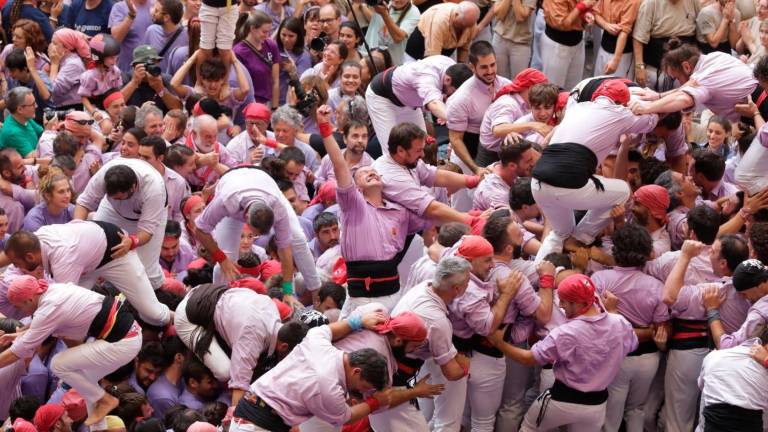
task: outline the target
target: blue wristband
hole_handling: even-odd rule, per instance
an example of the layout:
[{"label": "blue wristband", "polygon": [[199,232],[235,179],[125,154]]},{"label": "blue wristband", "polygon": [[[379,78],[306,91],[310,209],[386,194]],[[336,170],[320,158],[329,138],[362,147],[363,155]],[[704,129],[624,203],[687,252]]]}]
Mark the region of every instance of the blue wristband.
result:
[{"label": "blue wristband", "polygon": [[359,331],[363,329],[362,317],[359,315],[355,315],[350,317],[347,319],[348,324],[353,331]]},{"label": "blue wristband", "polygon": [[292,295],[294,294],[293,285],[292,281],[283,281],[282,284],[282,290],[284,295]]}]

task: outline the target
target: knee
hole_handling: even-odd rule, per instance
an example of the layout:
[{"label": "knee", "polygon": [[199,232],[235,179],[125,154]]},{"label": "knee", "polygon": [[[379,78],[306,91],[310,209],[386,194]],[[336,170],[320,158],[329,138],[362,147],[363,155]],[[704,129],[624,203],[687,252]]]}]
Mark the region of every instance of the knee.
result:
[{"label": "knee", "polygon": [[60,355],[53,356],[50,366],[51,370],[56,376],[60,377],[68,372],[70,368],[67,365],[65,361],[63,361]]}]

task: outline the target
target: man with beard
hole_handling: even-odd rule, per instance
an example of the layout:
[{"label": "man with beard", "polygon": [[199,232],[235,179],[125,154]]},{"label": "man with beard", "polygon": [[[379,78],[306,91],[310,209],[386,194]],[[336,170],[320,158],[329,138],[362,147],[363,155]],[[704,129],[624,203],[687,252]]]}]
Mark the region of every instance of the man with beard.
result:
[{"label": "man with beard", "polygon": [[315,233],[315,238],[309,243],[309,247],[316,259],[320,257],[325,251],[335,246],[339,243],[339,227],[338,218],[333,213],[327,212],[322,212],[313,220],[313,225]]},{"label": "man with beard", "polygon": [[426,130],[422,108],[424,107],[432,113],[438,123],[447,122],[447,110],[444,100],[455,92],[473,74],[466,64],[456,62],[450,58],[440,55],[435,55],[421,60],[385,70],[374,77],[366,92],[365,98],[372,124],[383,150],[388,145],[390,132],[396,125],[408,122]]},{"label": "man with beard", "polygon": [[499,152],[500,160],[489,166],[490,173],[485,176],[478,186],[474,194],[472,208],[480,210],[495,209],[509,206],[510,189],[519,177],[529,177],[540,154],[533,147],[533,143],[526,140],[521,140],[515,143],[505,143]]},{"label": "man with beard", "polygon": [[191,186],[201,187],[215,183],[222,174],[236,165],[235,159],[231,156],[226,147],[217,141],[218,129],[216,119],[209,115],[205,114],[193,118],[192,129],[185,144],[196,153],[198,168],[190,175],[186,177]]},{"label": "man with beard", "polygon": [[654,257],[658,257],[671,250],[671,246],[669,234],[666,228],[667,216],[667,210],[670,204],[670,199],[667,190],[661,186],[655,185],[645,185],[636,190],[633,195],[634,201],[632,208],[632,213],[636,223],[645,228],[651,236],[653,243],[653,247]]},{"label": "man with beard", "polygon": [[269,108],[262,104],[254,102],[247,105],[243,111],[245,119],[245,130],[230,140],[226,145],[226,149],[236,162],[236,164],[250,164],[259,165],[261,160],[266,156],[276,156],[275,141],[267,138],[267,128],[270,124],[271,114]]},{"label": "man with beard", "polygon": [[176,221],[180,223],[184,221],[183,215],[181,209],[181,202],[190,195],[190,188],[185,178],[164,164],[165,157],[167,152],[167,146],[165,140],[160,136],[155,135],[144,137],[139,143],[139,157],[151,165],[162,175],[168,194],[168,221]]},{"label": "man with beard", "polygon": [[134,369],[129,378],[128,382],[135,391],[146,396],[146,391],[158,378],[166,366],[168,366],[162,345],[158,342],[149,342],[143,346],[134,360]]},{"label": "man with beard", "polygon": [[[373,165],[373,160],[366,150],[368,143],[368,125],[357,120],[350,120],[344,127],[343,131],[346,148],[342,150],[342,155],[353,178],[357,170],[362,167]],[[315,173],[315,187],[318,187],[327,181],[336,179],[333,168],[333,164],[329,156],[325,155],[320,162],[320,166]]]},{"label": "man with beard", "polygon": [[[475,163],[478,151],[480,127],[485,113],[499,89],[511,81],[496,74],[496,56],[492,46],[489,42],[481,40],[475,42],[470,46],[469,53],[470,66],[474,74],[460,86],[447,102],[447,124],[452,152],[450,160],[460,166],[465,174],[479,174],[488,171]],[[454,194],[452,198],[455,208],[469,210],[471,201],[470,194],[465,191],[461,191]]]},{"label": "man with beard", "polygon": [[5,148],[0,151],[0,178],[2,178],[2,193],[0,193],[0,206],[4,209],[8,219],[8,233],[13,233],[22,227],[26,211],[30,210],[35,204],[34,193],[30,194],[26,192],[23,186],[26,179],[26,167],[22,158],[18,152],[12,148]]},{"label": "man with beard", "polygon": [[170,273],[170,277],[184,279],[178,275],[186,272],[188,264],[194,260],[197,256],[194,250],[190,247],[188,243],[180,241],[182,233],[181,225],[177,221],[169,220],[166,225],[165,232],[161,248],[160,259],[160,264],[166,271]]},{"label": "man with beard", "polygon": [[182,373],[184,384],[184,389],[179,397],[178,403],[192,409],[201,411],[206,403],[215,401],[219,393],[219,383],[216,379],[211,371],[198,359],[193,357],[186,360],[183,366]]},{"label": "man with beard", "polygon": [[187,33],[180,23],[181,23],[184,11],[184,6],[180,0],[157,0],[153,5],[150,11],[152,23],[147,29],[141,44],[149,45],[155,48],[162,59],[159,63],[162,71],[169,74],[173,72],[168,70],[169,55],[176,47],[183,47],[188,45],[188,38]]}]

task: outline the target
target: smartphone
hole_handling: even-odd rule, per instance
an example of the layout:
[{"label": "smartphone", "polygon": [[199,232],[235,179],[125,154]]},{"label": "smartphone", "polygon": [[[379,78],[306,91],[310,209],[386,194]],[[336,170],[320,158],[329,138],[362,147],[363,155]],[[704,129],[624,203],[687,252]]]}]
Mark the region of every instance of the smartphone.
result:
[{"label": "smartphone", "polygon": [[281,52],[280,55],[280,63],[283,63],[289,61],[289,55],[288,57],[287,53]]}]

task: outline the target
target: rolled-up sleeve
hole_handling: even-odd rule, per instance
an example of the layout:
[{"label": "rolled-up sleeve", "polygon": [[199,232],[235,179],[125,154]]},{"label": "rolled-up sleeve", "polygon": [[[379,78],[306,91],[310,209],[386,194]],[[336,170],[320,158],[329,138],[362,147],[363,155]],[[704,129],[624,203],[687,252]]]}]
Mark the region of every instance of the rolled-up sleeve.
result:
[{"label": "rolled-up sleeve", "polygon": [[91,177],[82,193],[78,197],[77,204],[86,208],[90,211],[95,211],[98,207],[100,202],[106,193],[104,177],[104,169],[100,169],[95,175]]},{"label": "rolled-up sleeve", "polygon": [[654,17],[654,1],[646,0],[641,2],[635,22],[632,37],[643,44],[647,44],[651,37],[651,30]]},{"label": "rolled-up sleeve", "polygon": [[436,322],[429,325],[428,332],[429,349],[434,360],[439,366],[443,366],[453,359],[458,353],[452,342],[452,333],[450,324],[446,319],[444,321]]},{"label": "rolled-up sleeve", "polygon": [[167,217],[167,191],[164,182],[161,180],[150,185],[141,193],[142,207],[141,216],[137,224],[137,228],[150,234],[156,231],[160,223],[167,219],[163,217],[164,213]]},{"label": "rolled-up sleeve", "polygon": [[691,86],[687,86],[680,88],[680,92],[681,91],[689,95],[694,101],[694,106],[685,111],[697,110],[695,111],[702,111],[707,109],[706,103],[710,101],[711,97],[711,93],[709,89],[703,86],[699,86],[695,87]]},{"label": "rolled-up sleeve", "polygon": [[768,317],[765,316],[757,310],[751,310],[748,314],[745,321],[739,329],[732,334],[723,334],[720,339],[720,349],[732,348],[753,337],[758,337],[761,332],[766,328],[766,322],[768,322]]},{"label": "rolled-up sleeve", "polygon": [[51,316],[52,308],[44,306],[38,309],[33,316],[29,329],[20,336],[14,340],[10,348],[11,352],[19,358],[24,359],[31,358],[44,340],[52,334],[55,329],[56,323],[56,319]]},{"label": "rolled-up sleeve", "polygon": [[232,349],[229,388],[234,389],[246,390],[250,387],[253,370],[257,365],[258,359],[264,349],[264,338],[261,336],[259,328],[254,326],[246,326],[239,336],[238,340],[234,342]]},{"label": "rolled-up sleeve", "polygon": [[553,335],[554,331],[553,331],[543,339],[532,346],[531,351],[536,362],[542,366],[552,364],[560,358],[558,350],[558,342]]}]

